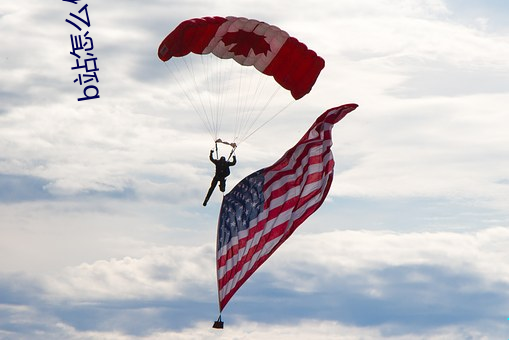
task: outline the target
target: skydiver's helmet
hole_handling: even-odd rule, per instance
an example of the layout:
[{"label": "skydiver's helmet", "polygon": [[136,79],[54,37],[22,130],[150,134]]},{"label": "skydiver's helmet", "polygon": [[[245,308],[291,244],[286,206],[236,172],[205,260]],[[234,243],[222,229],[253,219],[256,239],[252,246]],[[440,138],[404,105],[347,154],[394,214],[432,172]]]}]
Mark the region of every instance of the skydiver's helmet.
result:
[{"label": "skydiver's helmet", "polygon": [[226,162],[226,159],[223,155],[220,159],[221,162]]}]

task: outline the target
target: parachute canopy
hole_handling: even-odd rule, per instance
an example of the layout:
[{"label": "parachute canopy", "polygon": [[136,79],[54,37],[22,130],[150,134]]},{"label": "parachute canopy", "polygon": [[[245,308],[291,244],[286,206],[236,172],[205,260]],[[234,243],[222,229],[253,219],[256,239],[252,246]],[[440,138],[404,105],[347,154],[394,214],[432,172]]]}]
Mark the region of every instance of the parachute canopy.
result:
[{"label": "parachute canopy", "polygon": [[325,63],[323,59],[295,38],[291,37],[284,31],[275,26],[255,20],[241,17],[219,17],[215,16],[186,20],[177,26],[162,42],[159,47],[158,56],[163,61],[167,61],[171,58],[185,56],[191,53],[198,54],[212,54],[222,59],[233,59],[238,63],[245,66],[253,66],[259,71],[266,75],[273,76],[277,83],[289,91],[296,100],[309,93]]}]

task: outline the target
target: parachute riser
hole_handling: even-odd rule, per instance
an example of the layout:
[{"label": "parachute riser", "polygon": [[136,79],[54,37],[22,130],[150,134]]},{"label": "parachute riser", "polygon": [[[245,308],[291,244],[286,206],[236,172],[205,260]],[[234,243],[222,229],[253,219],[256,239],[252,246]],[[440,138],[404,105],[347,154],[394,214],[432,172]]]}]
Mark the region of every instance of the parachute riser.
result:
[{"label": "parachute riser", "polygon": [[227,160],[229,161],[234,154],[237,147],[237,144],[233,142],[231,143],[226,141],[220,140],[222,139],[219,139],[215,140],[216,159],[219,159],[218,143],[219,143],[231,146],[232,148]]},{"label": "parachute riser", "polygon": [[230,160],[234,153],[236,149],[236,147],[232,148],[232,149],[227,160],[228,162]]}]

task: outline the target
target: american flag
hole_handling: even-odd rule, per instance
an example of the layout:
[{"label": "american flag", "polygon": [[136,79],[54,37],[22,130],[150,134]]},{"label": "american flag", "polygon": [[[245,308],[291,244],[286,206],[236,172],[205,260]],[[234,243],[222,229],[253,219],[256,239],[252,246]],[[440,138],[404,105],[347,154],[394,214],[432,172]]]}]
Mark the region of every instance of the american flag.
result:
[{"label": "american flag", "polygon": [[348,104],[325,111],[316,121],[296,145],[288,151],[273,165],[255,172],[242,180],[223,198],[218,225],[217,246],[217,266],[219,306],[221,312],[234,294],[246,281],[307,218],[320,207],[326,197],[332,182],[334,162],[331,148],[332,126],[356,108],[357,104]]}]

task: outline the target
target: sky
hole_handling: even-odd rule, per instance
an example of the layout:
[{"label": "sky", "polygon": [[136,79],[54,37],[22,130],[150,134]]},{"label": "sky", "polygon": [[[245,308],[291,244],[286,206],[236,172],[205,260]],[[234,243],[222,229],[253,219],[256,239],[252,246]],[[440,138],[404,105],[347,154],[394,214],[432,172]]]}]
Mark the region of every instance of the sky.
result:
[{"label": "sky", "polygon": [[[212,1],[113,1],[47,2],[27,0],[0,3],[0,303],[0,339],[507,339],[509,335],[509,120],[506,105],[509,100],[509,3],[501,0],[460,0]],[[192,110],[165,66],[157,57],[157,45],[181,20],[212,15],[253,17],[282,28],[324,58],[326,65],[310,94],[292,104],[237,148],[238,162],[228,180],[228,189],[253,171],[272,164],[295,143],[321,113],[340,104],[356,103],[360,106],[333,128],[335,167],[334,181],[326,201],[235,295],[223,312],[224,331],[210,328],[218,314],[215,263],[215,239],[221,195],[216,191],[207,207],[201,205],[214,171],[207,157],[213,145],[211,137]],[[99,98],[79,101],[85,86],[79,86],[69,37],[79,31],[66,21],[88,3],[89,31],[97,69]]]}]

